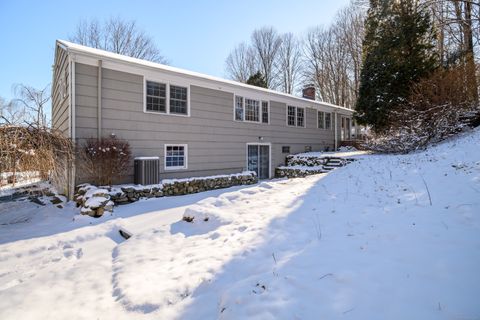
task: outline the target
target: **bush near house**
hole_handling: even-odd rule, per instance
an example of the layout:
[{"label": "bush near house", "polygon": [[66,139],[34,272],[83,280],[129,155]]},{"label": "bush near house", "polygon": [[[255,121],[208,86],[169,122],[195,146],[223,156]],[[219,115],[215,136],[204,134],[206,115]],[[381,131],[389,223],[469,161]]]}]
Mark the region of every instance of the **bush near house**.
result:
[{"label": "bush near house", "polygon": [[61,184],[66,182],[66,175],[69,164],[73,158],[73,147],[70,139],[64,137],[61,133],[42,127],[25,126],[15,125],[5,125],[0,127],[0,176],[8,176],[7,183],[14,184],[20,179],[26,179],[39,178],[43,180],[50,180],[55,183]]},{"label": "bush near house", "polygon": [[131,164],[131,153],[129,143],[124,140],[110,137],[100,139],[92,138],[88,139],[82,144],[80,146],[78,154],[80,162],[80,168],[84,170],[85,174],[97,185],[111,185],[125,174]]}]

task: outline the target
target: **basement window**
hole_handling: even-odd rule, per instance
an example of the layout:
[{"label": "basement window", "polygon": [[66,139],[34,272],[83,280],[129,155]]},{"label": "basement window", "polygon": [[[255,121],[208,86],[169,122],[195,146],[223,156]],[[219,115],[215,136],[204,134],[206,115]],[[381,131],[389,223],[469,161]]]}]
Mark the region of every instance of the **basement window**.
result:
[{"label": "basement window", "polygon": [[165,170],[187,169],[187,145],[183,144],[181,145],[165,145]]},{"label": "basement window", "polygon": [[282,146],[282,153],[289,154],[290,152],[290,146]]}]

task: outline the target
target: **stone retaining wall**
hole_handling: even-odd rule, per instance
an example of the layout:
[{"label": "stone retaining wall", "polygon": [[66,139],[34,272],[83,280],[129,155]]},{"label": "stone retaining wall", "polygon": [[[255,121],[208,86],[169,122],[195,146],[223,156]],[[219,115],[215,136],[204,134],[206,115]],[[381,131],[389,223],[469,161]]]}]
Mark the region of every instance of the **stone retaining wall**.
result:
[{"label": "stone retaining wall", "polygon": [[78,185],[74,198],[78,207],[81,207],[81,213],[95,217],[100,217],[105,211],[109,212],[113,212],[113,205],[117,205],[131,203],[143,198],[183,195],[240,185],[250,185],[258,182],[258,178],[254,172],[247,171],[242,173],[237,174],[181,179],[169,179],[163,180],[161,184],[149,186],[116,186],[98,187],[87,184]]},{"label": "stone retaining wall", "polygon": [[303,177],[311,175],[323,173],[328,172],[323,169],[323,167],[312,167],[307,170],[305,169],[296,168],[284,167],[277,167],[275,170],[275,176],[278,177],[295,178],[299,177]]},{"label": "stone retaining wall", "polygon": [[286,166],[310,166],[308,167],[320,166],[324,165],[326,162],[326,158],[321,157],[323,158],[312,156],[301,157],[294,155],[288,155],[286,158]]}]

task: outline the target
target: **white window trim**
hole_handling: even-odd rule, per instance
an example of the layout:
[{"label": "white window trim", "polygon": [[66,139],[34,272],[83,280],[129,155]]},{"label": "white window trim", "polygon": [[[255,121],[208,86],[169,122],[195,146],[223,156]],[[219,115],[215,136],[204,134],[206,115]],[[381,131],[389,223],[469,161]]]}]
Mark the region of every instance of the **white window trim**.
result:
[{"label": "white window trim", "polygon": [[[161,79],[157,79],[149,78],[144,77],[143,86],[143,112],[145,113],[161,115],[177,116],[184,117],[190,117],[190,86],[189,84],[167,81]],[[166,112],[149,111],[146,107],[147,87],[147,81],[159,83],[161,84],[165,84],[166,88]],[[176,86],[183,87],[187,89],[187,114],[183,114],[173,113],[170,112],[170,85]]]},{"label": "white window trim", "polygon": [[245,160],[246,165],[246,169],[248,172],[248,146],[251,145],[268,145],[269,147],[269,179],[273,178],[272,177],[272,144],[269,142],[248,142],[250,143],[246,143],[246,156]]},{"label": "white window trim", "polygon": [[[288,105],[287,103],[286,108],[286,123],[287,127],[291,127],[306,128],[306,107],[299,107],[292,105]],[[288,122],[288,107],[291,107],[295,108],[295,123],[294,125],[290,125]],[[297,110],[299,109],[303,109],[304,113],[303,126],[298,126],[297,120],[298,120]],[[317,118],[317,122],[318,124],[318,120]],[[317,116],[318,118],[318,113]]]},{"label": "white window trim", "polygon": [[[294,122],[296,122],[296,126],[302,128],[306,128],[306,108],[304,107],[296,107],[295,117],[296,121]],[[303,109],[303,126],[298,126],[298,109]]]},{"label": "white window trim", "polygon": [[[325,126],[324,130],[327,130],[332,131],[333,129],[333,116],[332,112],[323,112],[325,113],[324,118],[324,128]],[[330,116],[330,126],[328,129],[326,126],[326,115],[329,114]]]},{"label": "white window trim", "polygon": [[[289,127],[296,127],[297,120],[296,117],[296,107],[291,105],[288,105],[287,103],[286,108],[286,125]],[[295,108],[295,112],[294,125],[290,125],[288,121],[288,117],[289,117],[288,111],[289,107],[293,107]]]},{"label": "white window trim", "polygon": [[[188,144],[165,144],[164,147],[164,169],[165,171],[184,170],[188,169]],[[175,167],[167,167],[166,163],[167,153],[167,147],[169,147],[170,146],[174,147],[177,146],[184,147],[184,166],[182,167],[179,166]]]},{"label": "white window trim", "polygon": [[[323,130],[331,131],[332,129],[332,122],[333,116],[332,118],[332,113],[327,111],[317,110],[317,128]],[[318,124],[319,124],[319,113],[323,113],[324,117],[323,118],[323,128],[320,128]],[[327,115],[330,115],[330,126],[328,129],[326,126],[326,121]]]},{"label": "white window trim", "polygon": [[[323,111],[317,110],[317,129],[325,129],[325,113]],[[319,114],[322,113],[324,114],[323,123],[323,128],[320,128],[319,123]]]},{"label": "white window trim", "polygon": [[[270,101],[268,100],[256,98],[238,94],[239,95],[235,94],[233,96],[233,120],[236,122],[241,122],[257,124],[264,125],[269,125],[270,123]],[[259,121],[256,121],[246,120],[246,118],[245,101],[246,99],[258,101],[259,103]],[[242,97],[243,120],[237,120],[236,117],[236,97]],[[267,106],[268,112],[268,123],[262,122],[262,102],[267,102],[268,108]]]},{"label": "white window trim", "polygon": [[[267,100],[260,100],[260,122],[263,124],[270,124],[270,102]],[[263,105],[262,107],[263,102],[266,102],[267,104],[267,118],[268,118],[266,123],[264,122],[263,121]]]},{"label": "white window trim", "polygon": [[[244,122],[245,117],[245,113],[244,102],[245,98],[242,96],[238,95],[234,95],[233,102],[233,120],[236,122]],[[242,118],[241,120],[237,120],[236,117],[236,99],[237,97],[241,97],[242,99]]]}]

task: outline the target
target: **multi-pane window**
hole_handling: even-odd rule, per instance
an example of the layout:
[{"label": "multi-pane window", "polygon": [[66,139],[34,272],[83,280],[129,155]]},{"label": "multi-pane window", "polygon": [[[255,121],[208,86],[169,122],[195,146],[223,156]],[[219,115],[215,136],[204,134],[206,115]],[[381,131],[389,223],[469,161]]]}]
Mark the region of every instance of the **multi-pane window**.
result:
[{"label": "multi-pane window", "polygon": [[156,112],[170,114],[188,115],[188,88],[174,85],[169,85],[169,90],[167,90],[167,84],[150,81],[146,81],[146,111]]},{"label": "multi-pane window", "polygon": [[300,127],[304,127],[304,115],[305,109],[297,107],[297,126]]},{"label": "multi-pane window", "polygon": [[287,122],[288,126],[293,126],[304,127],[305,125],[305,108],[303,108],[292,106],[288,106],[287,109]]},{"label": "multi-pane window", "polygon": [[327,130],[331,129],[331,113],[327,112],[318,111],[318,128],[323,129],[327,129]]},{"label": "multi-pane window", "polygon": [[330,130],[332,127],[332,117],[331,113],[326,113],[325,116],[325,129],[326,129]]},{"label": "multi-pane window", "polygon": [[170,113],[183,114],[187,114],[187,88],[178,86],[170,85]]},{"label": "multi-pane window", "polygon": [[269,124],[269,106],[267,101],[262,101],[243,97],[239,96],[235,96],[234,109],[234,119],[237,121],[243,121],[265,123]]},{"label": "multi-pane window", "polygon": [[282,146],[282,153],[286,153],[289,154],[290,152],[290,146]]},{"label": "multi-pane window", "polygon": [[325,129],[325,113],[321,111],[318,111],[318,128],[321,129]]},{"label": "multi-pane window", "polygon": [[235,120],[239,121],[243,121],[244,119],[243,99],[243,97],[239,96],[235,96]]},{"label": "multi-pane window", "polygon": [[186,145],[166,145],[165,148],[165,169],[184,169],[187,167],[186,162],[186,155],[187,151],[186,149]]},{"label": "multi-pane window", "polygon": [[259,101],[257,100],[249,99],[245,99],[245,120],[248,121],[259,122]]},{"label": "multi-pane window", "polygon": [[266,101],[262,101],[262,123],[269,123],[269,109],[268,102]]},{"label": "multi-pane window", "polygon": [[288,125],[291,126],[295,126],[296,124],[296,107],[292,106],[288,106],[287,117]]},{"label": "multi-pane window", "polygon": [[148,111],[161,112],[166,113],[166,84],[147,81],[146,96],[146,110]]}]

